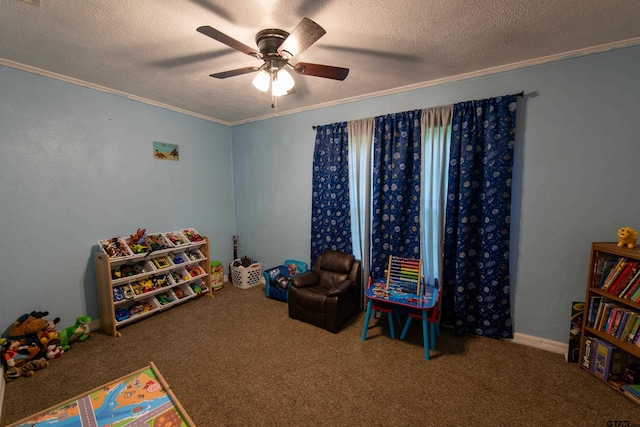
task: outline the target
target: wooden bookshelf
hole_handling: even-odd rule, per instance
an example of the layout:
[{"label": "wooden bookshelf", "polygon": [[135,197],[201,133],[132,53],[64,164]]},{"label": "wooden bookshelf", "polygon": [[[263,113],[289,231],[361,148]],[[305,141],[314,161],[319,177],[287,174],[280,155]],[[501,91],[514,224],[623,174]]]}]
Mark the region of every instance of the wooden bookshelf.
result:
[{"label": "wooden bookshelf", "polygon": [[637,403],[639,400],[633,397],[629,391],[624,389],[625,381],[625,369],[640,357],[640,248],[628,248],[619,246],[614,242],[594,242],[591,247],[589,268],[585,299],[585,308],[582,325],[581,344],[579,362],[580,367],[606,382],[612,387]]}]

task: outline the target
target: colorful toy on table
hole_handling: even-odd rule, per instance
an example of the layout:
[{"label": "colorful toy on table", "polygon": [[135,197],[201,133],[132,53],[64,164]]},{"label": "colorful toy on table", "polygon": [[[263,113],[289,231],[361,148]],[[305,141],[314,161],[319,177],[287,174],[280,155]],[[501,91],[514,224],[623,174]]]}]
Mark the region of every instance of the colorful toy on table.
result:
[{"label": "colorful toy on table", "polygon": [[83,342],[90,338],[90,328],[89,324],[92,320],[90,316],[83,315],[76,318],[76,323],[72,326],[66,328],[59,332],[60,345],[64,351],[68,351],[72,347],[69,345],[76,341]]},{"label": "colorful toy on table", "polygon": [[623,227],[618,230],[617,235],[619,240],[617,246],[621,247],[634,248],[636,245],[638,234],[636,230],[630,227]]}]

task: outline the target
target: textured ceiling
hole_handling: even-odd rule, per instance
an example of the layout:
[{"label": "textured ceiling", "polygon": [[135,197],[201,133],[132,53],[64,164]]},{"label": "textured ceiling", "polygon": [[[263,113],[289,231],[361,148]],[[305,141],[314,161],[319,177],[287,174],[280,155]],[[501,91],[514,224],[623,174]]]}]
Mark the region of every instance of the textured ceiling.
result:
[{"label": "textured ceiling", "polygon": [[255,47],[255,35],[260,29],[275,28],[291,31],[304,16],[312,19],[326,30],[326,35],[293,60],[347,67],[351,71],[344,82],[294,74],[296,93],[278,99],[279,114],[415,87],[449,79],[621,46],[640,44],[640,0],[408,0],[404,1],[360,0],[278,0],[3,0],[0,4],[0,64],[36,72],[115,92],[227,124],[235,124],[268,117],[274,114],[270,95],[257,91],[251,84],[253,73],[220,80],[209,77],[211,73],[249,66],[260,66],[262,62],[232,49],[195,31],[198,26],[209,25],[251,47]]}]

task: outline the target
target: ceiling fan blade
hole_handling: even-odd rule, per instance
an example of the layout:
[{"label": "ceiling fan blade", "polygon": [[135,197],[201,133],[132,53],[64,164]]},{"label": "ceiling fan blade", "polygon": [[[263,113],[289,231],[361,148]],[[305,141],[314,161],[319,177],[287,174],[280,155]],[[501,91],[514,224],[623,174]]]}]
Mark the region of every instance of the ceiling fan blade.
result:
[{"label": "ceiling fan blade", "polygon": [[293,66],[295,72],[299,74],[314,76],[338,80],[344,80],[347,76],[349,72],[349,68],[345,68],[312,63],[300,62]]},{"label": "ceiling fan blade", "polygon": [[278,53],[282,56],[287,59],[300,54],[322,37],[326,32],[320,25],[307,18],[303,18],[302,20],[282,43],[278,48]]},{"label": "ceiling fan blade", "polygon": [[236,69],[218,73],[210,74],[211,77],[221,79],[236,76],[253,72],[260,70],[260,67],[243,67],[245,68]]},{"label": "ceiling fan blade", "polygon": [[238,41],[215,29],[209,26],[202,26],[198,28],[197,27],[197,31],[212,38],[213,39],[218,41],[245,54],[259,58],[261,57],[260,53],[254,49]]}]

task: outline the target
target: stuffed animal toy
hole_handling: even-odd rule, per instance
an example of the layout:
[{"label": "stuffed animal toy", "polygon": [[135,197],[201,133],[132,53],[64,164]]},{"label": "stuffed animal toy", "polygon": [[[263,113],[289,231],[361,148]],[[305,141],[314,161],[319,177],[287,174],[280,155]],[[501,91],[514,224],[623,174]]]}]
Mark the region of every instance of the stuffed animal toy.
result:
[{"label": "stuffed animal toy", "polygon": [[56,318],[51,321],[47,321],[46,327],[38,333],[42,346],[49,348],[48,347],[52,344],[58,344],[59,342],[58,333],[55,329],[56,325],[60,320],[60,318]]},{"label": "stuffed animal toy", "polygon": [[33,312],[20,316],[10,327],[5,337],[9,345],[5,345],[4,360],[9,367],[17,367],[29,361],[45,356],[46,347],[42,345],[38,334],[47,327],[47,320],[42,318],[50,313],[48,312],[31,311]]},{"label": "stuffed animal toy", "polygon": [[83,342],[89,338],[90,329],[89,324],[92,319],[88,316],[84,315],[77,318],[75,325],[66,328],[59,332],[58,336],[60,340],[60,346],[65,351],[71,349],[70,343],[77,341]]},{"label": "stuffed animal toy", "polygon": [[32,360],[18,367],[9,367],[5,372],[5,380],[10,381],[21,376],[29,377],[34,375],[35,371],[38,370],[43,369],[49,366],[49,362],[43,358]]},{"label": "stuffed animal toy", "polygon": [[636,230],[630,227],[623,227],[618,230],[617,235],[619,239],[617,246],[630,248],[634,248],[636,245],[638,234]]}]

